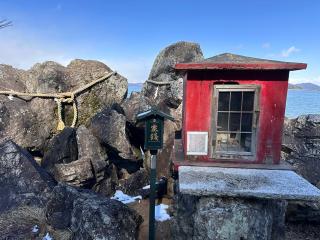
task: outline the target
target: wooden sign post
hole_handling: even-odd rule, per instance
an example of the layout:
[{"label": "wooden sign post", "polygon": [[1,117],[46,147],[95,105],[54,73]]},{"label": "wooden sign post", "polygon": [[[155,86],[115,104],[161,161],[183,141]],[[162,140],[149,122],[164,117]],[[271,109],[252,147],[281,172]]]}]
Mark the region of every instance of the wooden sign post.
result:
[{"label": "wooden sign post", "polygon": [[149,199],[150,203],[149,212],[149,240],[155,240],[155,212],[156,178],[156,167],[157,155],[158,149],[162,149],[163,145],[164,121],[165,119],[174,120],[174,118],[154,108],[152,108],[145,112],[139,113],[137,116],[137,120],[141,120],[145,122],[145,132],[144,149],[150,150],[151,156],[151,162],[150,167],[151,165],[150,180],[150,195]]}]

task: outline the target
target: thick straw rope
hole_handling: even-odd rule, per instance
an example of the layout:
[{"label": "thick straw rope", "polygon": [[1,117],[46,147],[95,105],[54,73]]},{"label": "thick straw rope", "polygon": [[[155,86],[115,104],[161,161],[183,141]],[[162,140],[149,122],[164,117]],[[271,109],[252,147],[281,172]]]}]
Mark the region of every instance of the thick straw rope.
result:
[{"label": "thick straw rope", "polygon": [[78,111],[75,99],[76,96],[94,85],[107,79],[113,75],[117,73],[115,72],[111,72],[107,74],[71,92],[53,93],[31,93],[19,92],[12,90],[0,91],[0,95],[5,95],[12,96],[25,97],[23,96],[35,98],[33,97],[48,98],[54,98],[57,104],[58,110],[58,123],[57,130],[62,131],[65,127],[65,125],[62,119],[62,103],[72,103],[73,105],[73,109],[74,113],[72,122],[71,127],[75,127],[77,121],[78,115]]}]

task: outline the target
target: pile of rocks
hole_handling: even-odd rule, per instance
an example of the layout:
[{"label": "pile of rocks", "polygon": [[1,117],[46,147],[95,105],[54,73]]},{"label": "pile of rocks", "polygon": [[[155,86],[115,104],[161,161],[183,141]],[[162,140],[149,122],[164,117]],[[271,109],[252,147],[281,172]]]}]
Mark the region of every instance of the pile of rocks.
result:
[{"label": "pile of rocks", "polygon": [[[146,82],[141,92],[135,92],[127,99],[128,84],[125,78],[117,74],[83,92],[76,98],[79,114],[76,128],[65,127],[61,132],[56,130],[58,117],[57,106],[54,99],[46,98],[15,97],[0,95],[0,185],[0,229],[7,238],[21,239],[36,237],[49,230],[57,239],[67,239],[72,236],[78,239],[97,239],[108,236],[104,239],[134,239],[139,225],[142,221],[140,216],[121,203],[108,199],[117,189],[131,195],[136,195],[141,188],[149,184],[148,152],[143,151],[143,126],[136,119],[137,114],[154,106],[176,117],[175,123],[166,123],[166,130],[164,138],[165,149],[159,155],[159,176],[168,175],[170,155],[175,131],[181,129],[182,78],[174,70],[174,64],[178,62],[198,61],[203,58],[199,44],[180,42],[164,49],[157,57],[149,77],[150,82]],[[107,65],[96,61],[74,60],[66,67],[54,62],[48,62],[37,64],[27,71],[21,70],[5,65],[0,65],[0,90],[13,90],[21,92],[55,93],[72,91],[112,71]],[[73,118],[72,105],[63,104],[63,117],[66,125],[70,125]],[[40,229],[35,237],[31,232],[32,224],[37,225]],[[8,220],[12,223],[12,227],[7,227]],[[23,220],[18,220],[19,216],[23,216]],[[157,82],[165,83],[159,86]]]}]

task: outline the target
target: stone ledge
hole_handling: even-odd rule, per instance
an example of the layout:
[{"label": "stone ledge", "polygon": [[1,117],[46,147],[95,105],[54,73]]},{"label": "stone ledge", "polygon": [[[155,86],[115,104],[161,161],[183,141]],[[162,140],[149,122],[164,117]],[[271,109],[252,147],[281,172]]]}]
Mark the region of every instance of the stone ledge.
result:
[{"label": "stone ledge", "polygon": [[250,198],[271,199],[294,200],[320,201],[320,190],[298,175],[294,171],[284,170],[248,169],[234,168],[207,167],[181,166],[179,169],[179,189],[182,194],[189,194],[197,196],[211,196],[234,197]]}]

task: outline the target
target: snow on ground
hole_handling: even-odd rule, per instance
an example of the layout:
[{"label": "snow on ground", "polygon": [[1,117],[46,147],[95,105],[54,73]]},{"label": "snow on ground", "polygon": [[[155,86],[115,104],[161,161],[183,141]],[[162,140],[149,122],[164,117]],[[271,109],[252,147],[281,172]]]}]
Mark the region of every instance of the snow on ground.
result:
[{"label": "snow on ground", "polygon": [[121,190],[117,190],[114,195],[114,196],[110,198],[116,200],[120,201],[125,204],[131,203],[137,201],[135,200],[140,200],[143,198],[139,195],[140,196],[133,196],[133,197],[123,193]]},{"label": "snow on ground", "polygon": [[145,189],[143,190],[150,189],[150,185],[145,186],[142,188]]},{"label": "snow on ground", "polygon": [[49,234],[48,232],[42,239],[43,240],[53,240],[53,239]]},{"label": "snow on ground", "polygon": [[32,233],[37,233],[39,231],[39,227],[40,226],[37,225],[33,226],[32,231]]},{"label": "snow on ground", "polygon": [[162,222],[170,219],[171,218],[169,214],[168,214],[166,210],[170,207],[169,206],[165,204],[159,204],[161,205],[156,205],[155,208],[155,217],[156,221],[160,221]]}]

